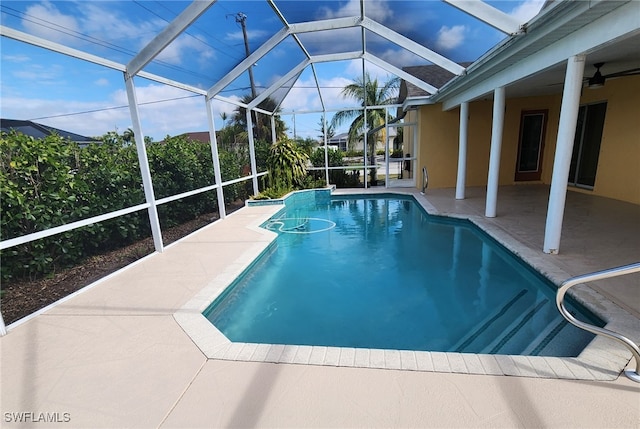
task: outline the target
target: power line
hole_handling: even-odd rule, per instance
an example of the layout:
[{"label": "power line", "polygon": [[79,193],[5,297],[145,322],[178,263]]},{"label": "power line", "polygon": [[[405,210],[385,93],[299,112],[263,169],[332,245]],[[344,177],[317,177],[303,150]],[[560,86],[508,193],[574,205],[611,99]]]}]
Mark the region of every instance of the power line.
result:
[{"label": "power line", "polygon": [[[48,119],[71,116],[93,113],[112,110],[116,110],[130,107],[128,105],[124,105],[122,106],[115,106],[97,109],[55,115],[39,117],[28,119],[33,121],[37,120]],[[160,100],[138,103],[138,105],[147,105],[156,104],[190,98],[199,97],[199,93],[194,95],[191,95]]]}]

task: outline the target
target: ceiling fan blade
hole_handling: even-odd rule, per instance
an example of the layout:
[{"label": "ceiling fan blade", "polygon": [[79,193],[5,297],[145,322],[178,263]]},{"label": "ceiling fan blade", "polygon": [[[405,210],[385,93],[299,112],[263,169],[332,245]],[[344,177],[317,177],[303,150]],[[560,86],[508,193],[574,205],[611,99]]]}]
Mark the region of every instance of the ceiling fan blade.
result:
[{"label": "ceiling fan blade", "polygon": [[607,78],[611,78],[625,76],[637,75],[640,74],[640,68],[633,68],[635,69],[631,69],[613,73],[605,75],[604,77]]}]

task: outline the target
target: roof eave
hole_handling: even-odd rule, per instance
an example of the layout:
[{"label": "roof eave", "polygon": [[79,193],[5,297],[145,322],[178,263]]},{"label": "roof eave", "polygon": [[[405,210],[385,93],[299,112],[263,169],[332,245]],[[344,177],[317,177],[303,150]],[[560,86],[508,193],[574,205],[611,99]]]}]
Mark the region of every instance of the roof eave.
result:
[{"label": "roof eave", "polygon": [[[458,94],[473,86],[492,78],[493,74],[492,70],[497,70],[506,61],[515,54],[544,38],[545,43],[549,44],[549,37],[554,38],[554,34],[563,22],[568,22],[576,16],[595,7],[581,2],[565,0],[553,2],[525,25],[525,32],[507,38],[486,53],[468,67],[465,74],[455,77],[444,85],[434,94],[430,98],[433,103],[442,102],[454,95]],[[559,35],[555,38],[560,39],[565,36]]]}]

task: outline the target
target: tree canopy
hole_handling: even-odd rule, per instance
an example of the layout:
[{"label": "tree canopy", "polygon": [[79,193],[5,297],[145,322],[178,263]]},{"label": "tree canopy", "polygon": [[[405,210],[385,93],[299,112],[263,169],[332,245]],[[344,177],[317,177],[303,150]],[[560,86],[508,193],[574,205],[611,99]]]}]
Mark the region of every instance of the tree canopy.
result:
[{"label": "tree canopy", "polygon": [[[353,80],[353,82],[344,87],[341,93],[344,98],[352,98],[358,101],[361,107],[380,106],[392,104],[396,101],[397,91],[399,87],[400,81],[398,77],[393,77],[383,84],[379,83],[377,79],[372,80],[369,74],[365,73],[363,77]],[[351,122],[348,133],[348,142],[350,147],[361,138],[366,131],[384,125],[385,121],[385,109],[372,109],[368,110],[356,109],[339,111],[333,117],[331,123],[332,128],[338,127],[351,120]],[[379,132],[373,134],[373,142],[378,141]],[[375,144],[372,144],[370,150],[375,154]],[[365,116],[366,118],[366,128],[365,125]]]}]

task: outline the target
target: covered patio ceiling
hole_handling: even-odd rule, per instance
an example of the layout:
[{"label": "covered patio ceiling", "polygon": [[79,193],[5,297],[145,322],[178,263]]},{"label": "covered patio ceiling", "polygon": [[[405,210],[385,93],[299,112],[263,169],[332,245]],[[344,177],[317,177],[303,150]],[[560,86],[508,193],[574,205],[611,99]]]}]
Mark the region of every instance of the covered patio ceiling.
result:
[{"label": "covered patio ceiling", "polygon": [[[338,63],[355,63],[347,68],[361,75],[370,67],[381,69],[414,85],[428,94],[436,94],[439,88],[402,70],[407,65],[434,65],[458,77],[466,72],[460,63],[473,61],[501,40],[524,33],[527,25],[513,15],[514,2],[494,1],[391,1],[369,0],[297,2],[280,0],[250,1],[111,1],[102,5],[109,13],[101,17],[107,23],[129,14],[127,22],[136,22],[135,28],[123,25],[119,32],[101,32],[99,22],[92,34],[63,19],[56,19],[55,14],[76,14],[78,20],[96,19],[92,9],[97,9],[101,2],[92,2],[79,5],[74,2],[52,1],[44,3],[7,1],[2,4],[1,35],[123,71],[127,77],[139,76],[244,107],[255,108],[268,97],[275,101],[270,107],[270,113],[280,108],[294,87],[317,91],[319,102],[314,111],[328,111],[362,106],[333,106],[327,93],[342,88],[330,85],[335,71],[328,65]],[[472,49],[458,46],[454,51],[456,33],[462,29],[477,36]],[[227,32],[230,24],[236,28],[234,33]]]}]

